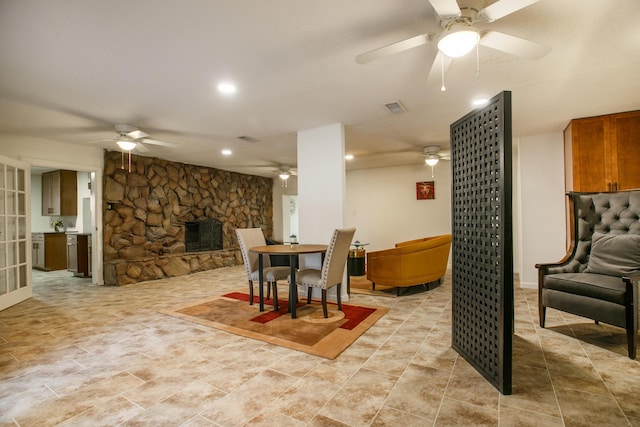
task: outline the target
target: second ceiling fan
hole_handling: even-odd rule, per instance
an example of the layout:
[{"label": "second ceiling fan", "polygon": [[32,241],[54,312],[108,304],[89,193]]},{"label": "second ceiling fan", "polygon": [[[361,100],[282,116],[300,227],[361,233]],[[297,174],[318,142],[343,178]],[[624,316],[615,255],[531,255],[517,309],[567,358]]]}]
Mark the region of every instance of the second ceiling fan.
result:
[{"label": "second ceiling fan", "polygon": [[438,23],[441,29],[441,33],[425,33],[356,56],[356,62],[363,64],[420,46],[432,43],[437,43],[438,51],[433,61],[432,70],[436,68],[435,64],[441,63],[443,73],[450,63],[452,58],[462,57],[475,48],[478,44],[522,58],[533,60],[541,58],[550,51],[550,47],[518,37],[488,29],[478,29],[475,24],[490,23],[531,5],[539,0],[500,0],[486,6],[487,0],[461,0],[459,5],[456,0],[428,0],[437,15]]}]

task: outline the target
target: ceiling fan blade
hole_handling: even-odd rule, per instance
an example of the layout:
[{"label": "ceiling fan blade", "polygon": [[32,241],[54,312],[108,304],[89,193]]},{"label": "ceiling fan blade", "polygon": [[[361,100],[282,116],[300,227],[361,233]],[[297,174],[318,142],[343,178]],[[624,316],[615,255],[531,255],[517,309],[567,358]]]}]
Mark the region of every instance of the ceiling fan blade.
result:
[{"label": "ceiling fan blade", "polygon": [[175,148],[179,147],[179,145],[175,143],[156,140],[147,138],[144,138],[140,141],[146,144],[162,146]]},{"label": "ceiling fan blade", "polygon": [[526,7],[539,1],[540,0],[500,0],[486,7],[478,12],[478,20],[484,22],[492,22],[517,11]]},{"label": "ceiling fan blade", "polygon": [[364,64],[386,56],[405,51],[429,43],[432,39],[434,34],[422,34],[405,40],[391,44],[387,46],[373,50],[357,56],[355,60],[359,64]]},{"label": "ceiling fan blade", "polygon": [[429,2],[432,6],[438,15],[443,18],[448,18],[457,17],[461,15],[461,11],[456,1],[457,0],[429,0]]},{"label": "ceiling fan blade", "polygon": [[148,148],[144,146],[144,144],[137,142],[135,147],[134,150],[141,153],[145,153],[149,151],[149,149]]},{"label": "ceiling fan blade", "polygon": [[132,138],[137,140],[138,139],[146,138],[150,135],[138,129],[132,131],[127,133],[126,135]]},{"label": "ceiling fan blade", "polygon": [[540,59],[551,51],[550,47],[531,41],[525,39],[494,31],[488,31],[483,34],[479,42],[481,45],[505,52],[525,59],[534,60]]},{"label": "ceiling fan blade", "polygon": [[111,142],[115,142],[117,140],[113,138],[106,138],[108,139],[103,139],[91,141],[85,142],[88,144],[94,144]]}]

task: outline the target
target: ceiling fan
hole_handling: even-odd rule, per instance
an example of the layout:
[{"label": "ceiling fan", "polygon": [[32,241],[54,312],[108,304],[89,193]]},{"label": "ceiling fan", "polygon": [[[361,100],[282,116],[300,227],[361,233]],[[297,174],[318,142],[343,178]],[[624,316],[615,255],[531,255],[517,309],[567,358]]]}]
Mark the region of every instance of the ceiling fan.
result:
[{"label": "ceiling fan", "polygon": [[492,30],[476,28],[476,24],[490,23],[533,4],[539,0],[498,0],[485,7],[486,0],[450,0],[428,0],[436,13],[439,26],[441,30],[438,34],[434,33],[425,33],[358,55],[355,60],[358,64],[363,64],[433,42],[437,42],[438,51],[433,62],[432,71],[438,67],[433,66],[441,61],[443,74],[453,58],[461,57],[469,53],[478,44],[523,58],[533,60],[541,58],[550,51],[550,47],[525,39]]},{"label": "ceiling fan", "polygon": [[179,146],[177,143],[161,141],[148,138],[150,135],[143,131],[135,127],[128,124],[115,124],[114,128],[117,134],[114,138],[92,141],[90,143],[116,142],[121,149],[129,152],[135,149],[136,151],[143,152],[148,152],[148,148],[143,144],[155,145],[175,148]]}]

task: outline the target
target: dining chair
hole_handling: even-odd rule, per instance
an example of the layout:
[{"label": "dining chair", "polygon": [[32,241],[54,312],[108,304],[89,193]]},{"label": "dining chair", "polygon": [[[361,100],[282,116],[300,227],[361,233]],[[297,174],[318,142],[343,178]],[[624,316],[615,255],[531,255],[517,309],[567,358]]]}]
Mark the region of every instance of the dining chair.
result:
[{"label": "dining chair", "polygon": [[354,227],[347,229],[336,229],[334,232],[328,247],[321,269],[304,269],[299,271],[296,276],[296,285],[302,287],[307,287],[307,304],[311,303],[311,296],[313,288],[319,288],[322,292],[322,305],[324,317],[328,319],[327,300],[327,290],[335,286],[337,287],[337,297],[338,309],[342,312],[341,295],[341,286],[350,246],[356,230]]},{"label": "dining chair", "polygon": [[[259,280],[259,255],[248,250],[253,247],[266,245],[266,241],[263,232],[261,228],[249,228],[245,229],[235,229],[240,247],[249,284],[249,302],[252,306],[254,297],[253,282]],[[269,298],[271,288],[273,288],[273,294],[274,310],[278,310],[277,281],[287,279],[290,271],[290,267],[282,266],[272,267],[268,255],[263,258],[263,278],[267,283],[267,298]]]}]

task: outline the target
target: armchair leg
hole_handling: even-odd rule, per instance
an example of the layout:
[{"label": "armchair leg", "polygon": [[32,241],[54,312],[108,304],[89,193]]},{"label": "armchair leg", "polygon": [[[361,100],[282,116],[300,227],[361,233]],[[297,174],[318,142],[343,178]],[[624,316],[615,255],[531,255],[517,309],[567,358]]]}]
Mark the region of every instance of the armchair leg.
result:
[{"label": "armchair leg", "polygon": [[638,316],[639,318],[638,309],[638,281],[637,277],[633,279],[627,277],[623,277],[626,287],[625,316],[629,358],[634,359],[636,358],[636,352],[638,329]]},{"label": "armchair leg", "polygon": [[340,282],[337,286],[337,298],[338,310],[341,311],[342,311],[341,292],[341,284]]},{"label": "armchair leg", "polygon": [[251,281],[249,281],[249,304],[252,305],[253,305],[254,295],[253,282]]},{"label": "armchair leg", "polygon": [[539,307],[539,317],[540,325],[543,329],[545,327],[546,309],[546,307],[541,305]]},{"label": "armchair leg", "polygon": [[312,294],[312,289],[314,289],[310,286],[308,287],[307,296],[307,304],[311,304]]},{"label": "armchair leg", "polygon": [[628,350],[629,358],[631,359],[635,359],[636,357],[636,349],[637,333],[637,329],[631,326],[628,326],[627,329]]}]

